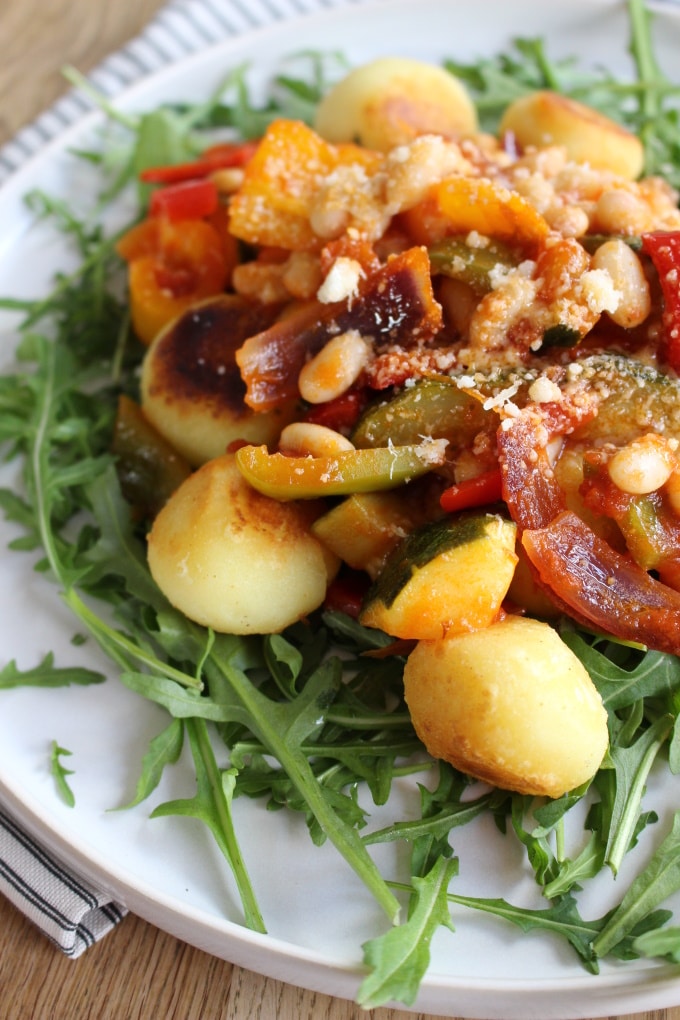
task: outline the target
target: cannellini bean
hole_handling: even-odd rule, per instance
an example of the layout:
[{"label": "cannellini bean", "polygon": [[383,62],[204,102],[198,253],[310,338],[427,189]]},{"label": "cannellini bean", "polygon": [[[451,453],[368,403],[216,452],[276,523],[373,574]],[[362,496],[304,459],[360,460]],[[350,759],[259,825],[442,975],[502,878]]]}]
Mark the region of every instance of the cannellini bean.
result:
[{"label": "cannellini bean", "polygon": [[521,147],[535,146],[539,148],[557,145],[564,146],[570,159],[580,163],[586,163],[597,169],[608,170],[629,180],[637,179],[643,168],[643,148],[639,139],[618,124],[589,107],[569,98],[547,90],[532,93],[511,103],[501,119],[500,133],[512,132]]},{"label": "cannellini bean", "polygon": [[643,232],[651,226],[650,213],[643,202],[635,195],[621,187],[605,190],[598,198],[593,211],[591,228],[604,233],[631,236]]},{"label": "cannellini bean", "polygon": [[343,452],[348,452],[355,449],[354,445],[349,439],[333,429],[315,423],[301,422],[294,422],[284,428],[279,439],[279,450],[288,455],[303,456],[308,455],[317,457],[330,456]]},{"label": "cannellini bean", "polygon": [[243,182],[245,174],[243,169],[239,167],[226,167],[215,171],[211,174],[211,178],[216,186],[219,192],[224,195],[229,195],[233,194],[239,189]]},{"label": "cannellini bean", "polygon": [[300,373],[298,384],[302,398],[312,404],[324,403],[341,395],[355,382],[369,361],[370,345],[356,330],[350,330],[331,339],[316,356],[306,363]]},{"label": "cannellini bean", "polygon": [[611,481],[624,492],[635,495],[643,495],[655,491],[667,483],[677,465],[675,454],[667,440],[655,434],[649,434],[633,440],[615,453],[608,464],[608,471]]},{"label": "cannellini bean", "polygon": [[253,490],[241,475],[233,455],[227,454],[209,462],[184,481],[156,517],[148,541],[148,562],[152,576],[169,601],[190,619],[221,632],[240,634],[276,633],[316,609],[324,599],[328,583],[339,563],[310,532],[314,512],[304,503],[275,501]]},{"label": "cannellini bean", "polygon": [[616,324],[629,329],[639,325],[649,316],[651,309],[650,289],[641,263],[637,255],[628,244],[619,239],[612,239],[601,245],[594,254],[591,268],[604,270],[609,275],[616,290],[620,295],[618,304],[615,310],[609,313],[610,317]]},{"label": "cannellini bean", "polygon": [[588,781],[598,769],[608,744],[607,716],[602,701],[582,663],[547,623],[526,617],[509,617],[482,630],[443,639],[419,642],[407,661],[404,674],[405,696],[416,731],[432,756],[446,760],[462,772],[502,788],[528,794],[556,798]]},{"label": "cannellini bean", "polygon": [[385,152],[422,134],[438,134],[449,137],[472,134],[478,129],[476,111],[464,86],[460,81],[441,67],[412,59],[384,57],[355,68],[329,91],[318,107],[314,128],[330,142],[357,142],[369,148]]}]

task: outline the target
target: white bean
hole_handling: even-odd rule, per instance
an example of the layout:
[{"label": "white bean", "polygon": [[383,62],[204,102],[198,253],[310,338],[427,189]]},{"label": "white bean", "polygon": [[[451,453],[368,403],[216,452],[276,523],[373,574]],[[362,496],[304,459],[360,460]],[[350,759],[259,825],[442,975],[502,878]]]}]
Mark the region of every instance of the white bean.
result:
[{"label": "white bean", "polygon": [[667,440],[655,434],[649,434],[633,440],[614,454],[608,465],[608,472],[611,480],[621,491],[634,495],[643,495],[655,491],[667,483],[676,467],[677,463],[674,453]]},{"label": "white bean", "polygon": [[614,311],[609,313],[611,318],[616,324],[628,329],[640,325],[649,316],[651,309],[650,289],[639,258],[629,245],[619,239],[612,239],[601,245],[593,255],[592,268],[606,271],[620,296],[618,305]]},{"label": "white bean", "polygon": [[304,456],[308,455],[317,457],[326,456],[332,456],[342,452],[348,452],[355,449],[354,444],[339,432],[325,426],[309,422],[293,422],[284,428],[279,439],[279,450],[287,455]]},{"label": "white bean", "polygon": [[368,363],[370,351],[370,345],[357,330],[350,330],[331,339],[316,356],[306,363],[299,375],[298,385],[302,398],[312,404],[324,403],[341,395],[355,382]]}]

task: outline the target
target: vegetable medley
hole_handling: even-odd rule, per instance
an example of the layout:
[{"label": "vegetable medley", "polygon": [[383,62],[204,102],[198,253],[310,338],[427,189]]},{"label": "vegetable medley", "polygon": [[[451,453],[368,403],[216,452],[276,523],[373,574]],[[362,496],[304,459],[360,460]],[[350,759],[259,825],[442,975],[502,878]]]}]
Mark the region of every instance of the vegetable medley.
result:
[{"label": "vegetable medley", "polygon": [[[158,181],[147,218],[117,245],[128,262],[132,325],[148,348],[142,367],[141,414],[186,462],[187,476],[156,515],[147,540],[150,571],[169,601],[191,619],[219,632],[277,633],[323,606],[337,606],[406,645],[405,693],[415,728],[430,751],[468,774],[519,792],[557,797],[592,779],[608,746],[606,712],[583,667],[548,622],[564,613],[585,627],[676,654],[680,651],[680,423],[678,411],[680,219],[676,193],[660,176],[641,176],[645,157],[640,138],[588,106],[544,88],[508,105],[495,136],[479,131],[474,105],[460,81],[445,70],[407,59],[381,58],[351,71],[321,100],[313,128],[296,119],[275,118],[258,144],[217,145],[191,164],[147,170],[145,181]],[[512,704],[534,696],[538,704],[512,726]]]},{"label": "vegetable medley", "polygon": [[[494,132],[480,124],[472,70],[384,57],[350,71],[328,89],[307,119],[273,108],[254,138],[213,142],[184,159],[144,166],[140,176],[148,201],[139,220],[108,245],[105,258],[124,266],[130,333],[98,398],[87,404],[93,369],[75,348],[73,324],[63,306],[56,344],[27,335],[23,355],[64,394],[64,406],[46,405],[47,389],[24,381],[11,409],[16,449],[31,450],[54,429],[53,447],[28,460],[28,493],[55,493],[40,475],[65,469],[57,426],[64,419],[90,421],[77,476],[34,512],[4,494],[4,509],[40,543],[73,611],[121,667],[125,684],[167,707],[173,719],[155,747],[155,762],[175,762],[185,736],[197,764],[198,798],[154,810],[206,818],[240,885],[246,924],[265,927],[236,842],[230,801],[243,793],[304,811],[314,840],[331,839],[393,919],[400,885],[379,875],[367,849],[374,842],[403,838],[412,843],[412,909],[400,932],[419,931],[421,959],[409,979],[384,972],[389,932],[366,946],[367,977],[359,999],[372,1006],[397,995],[411,1003],[426,967],[428,939],[452,905],[483,908],[523,927],[544,925],[565,936],[592,971],[602,956],[662,955],[653,933],[669,916],[656,909],[680,881],[658,888],[652,871],[643,871],[619,911],[588,923],[577,916],[576,886],[608,865],[615,873],[652,815],[641,808],[645,782],[657,754],[669,746],[671,771],[679,766],[674,737],[680,690],[680,214],[675,186],[651,166],[642,136],[549,81],[538,81],[505,106]],[[483,810],[519,838],[550,907],[533,912],[453,893],[455,829]],[[361,836],[368,819],[347,791],[362,781],[377,804],[387,802],[393,778],[413,772],[439,777],[423,795],[422,818]],[[649,72],[649,27],[641,4],[630,4],[639,75]],[[568,811],[587,794],[594,804],[583,831],[565,853]],[[64,532],[83,500],[97,525],[73,546]],[[95,616],[78,591],[108,599],[122,630]],[[657,850],[657,861],[677,850],[676,826]],[[159,775],[143,775],[135,802],[151,794]],[[58,209],[85,251],[93,239]],[[118,333],[120,313],[105,305]],[[44,313],[29,308],[30,327]]]}]

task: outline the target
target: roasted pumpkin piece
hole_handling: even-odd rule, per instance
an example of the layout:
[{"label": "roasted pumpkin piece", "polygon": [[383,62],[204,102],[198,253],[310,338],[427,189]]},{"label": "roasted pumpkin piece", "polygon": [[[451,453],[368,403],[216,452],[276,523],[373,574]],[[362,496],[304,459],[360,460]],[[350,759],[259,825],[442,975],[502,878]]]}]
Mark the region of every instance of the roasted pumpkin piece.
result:
[{"label": "roasted pumpkin piece", "polygon": [[359,618],[363,625],[380,629],[397,638],[412,639],[437,639],[449,634],[460,634],[489,626],[497,618],[512,578],[517,560],[515,549],[516,529],[514,523],[498,515],[478,514],[434,521],[410,533],[395,549],[366,596]]},{"label": "roasted pumpkin piece", "polygon": [[281,119],[271,124],[252,158],[246,166],[244,183],[230,201],[230,230],[233,235],[251,244],[275,246],[293,250],[307,250],[321,247],[324,241],[316,235],[310,222],[310,216],[320,183],[340,164],[352,164],[369,175],[377,170],[381,160],[380,155],[352,144],[332,145],[300,121]]},{"label": "roasted pumpkin piece", "polygon": [[387,557],[406,534],[424,523],[435,510],[430,506],[431,500],[419,481],[414,481],[406,487],[392,491],[355,493],[340,502],[316,520],[311,530],[322,543],[353,569],[364,571],[374,578],[382,567]]},{"label": "roasted pumpkin piece", "polygon": [[233,265],[227,253],[223,237],[212,223],[202,219],[174,222],[163,216],[155,216],[130,229],[118,242],[117,251],[128,263],[130,313],[134,331],[142,343],[149,345],[162,329],[197,301],[221,293],[225,287]]},{"label": "roasted pumpkin piece", "polygon": [[448,178],[432,186],[422,201],[402,214],[402,224],[415,243],[431,246],[450,236],[465,235],[473,231],[485,238],[490,238],[513,246],[528,256],[536,255],[549,232],[548,223],[542,215],[523,197],[486,178],[469,178],[460,176]]}]

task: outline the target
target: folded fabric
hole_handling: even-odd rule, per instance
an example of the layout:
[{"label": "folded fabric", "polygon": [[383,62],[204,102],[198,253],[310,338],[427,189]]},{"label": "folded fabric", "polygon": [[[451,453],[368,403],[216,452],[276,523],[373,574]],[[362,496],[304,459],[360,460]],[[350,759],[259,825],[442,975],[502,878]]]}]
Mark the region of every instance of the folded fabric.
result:
[{"label": "folded fabric", "polygon": [[111,930],[127,913],[125,906],[112,900],[109,895],[77,875],[26,833],[5,810],[0,810],[0,891],[50,938],[69,957],[76,958],[95,942]]},{"label": "folded fabric", "polygon": [[[75,958],[108,932],[125,916],[126,907],[61,863],[50,850],[31,837],[16,823],[7,807],[0,802],[0,891],[70,957]],[[93,85],[107,97],[113,96],[134,82],[200,48],[286,18],[363,0],[171,0],[157,15],[142,34],[109,58],[88,77]],[[70,92],[0,150],[0,185],[49,141],[89,110],[89,102],[77,92]]]}]

